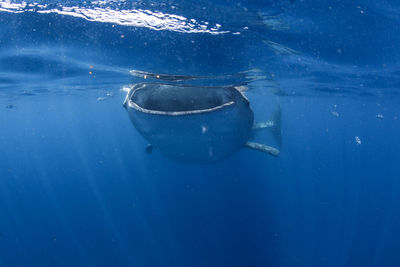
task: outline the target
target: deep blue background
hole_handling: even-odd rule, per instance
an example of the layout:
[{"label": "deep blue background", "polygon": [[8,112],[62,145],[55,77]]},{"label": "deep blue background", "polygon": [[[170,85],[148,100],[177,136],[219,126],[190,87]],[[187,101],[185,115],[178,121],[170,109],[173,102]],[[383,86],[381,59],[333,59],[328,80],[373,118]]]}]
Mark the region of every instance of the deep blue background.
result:
[{"label": "deep blue background", "polygon": [[[400,5],[394,1],[315,1],[305,0],[273,2],[228,1],[206,2],[178,1],[155,7],[146,2],[140,7],[220,23],[222,29],[233,32],[250,27],[239,35],[190,34],[120,26],[53,14],[0,12],[0,266],[363,266],[400,266],[400,206],[400,143],[398,139],[400,132],[399,85]],[[219,164],[198,166],[175,163],[155,151],[150,156],[144,152],[147,143],[134,128],[122,106],[125,93],[119,89],[137,80],[129,75],[129,69],[188,75],[216,75],[229,74],[256,68],[269,79],[250,83],[249,98],[257,120],[267,120],[278,101],[282,108],[283,144],[279,158],[273,158],[258,152],[244,149]],[[268,28],[262,19],[271,16],[289,27],[284,30]],[[262,142],[274,142],[266,132],[255,137]],[[262,41],[279,43],[280,53]],[[77,1],[62,3],[66,6],[75,6]],[[135,8],[127,1],[122,7]],[[178,5],[179,9],[169,9],[170,5]],[[297,51],[288,52],[287,47]]]}]

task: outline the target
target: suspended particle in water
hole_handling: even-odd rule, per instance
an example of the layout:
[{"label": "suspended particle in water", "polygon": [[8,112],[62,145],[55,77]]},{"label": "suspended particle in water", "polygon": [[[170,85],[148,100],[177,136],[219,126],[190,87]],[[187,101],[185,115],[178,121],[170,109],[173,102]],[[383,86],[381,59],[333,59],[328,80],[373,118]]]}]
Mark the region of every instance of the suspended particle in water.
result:
[{"label": "suspended particle in water", "polygon": [[125,86],[120,89],[120,90],[124,92],[128,93],[130,89],[130,87],[126,86]]},{"label": "suspended particle in water", "polygon": [[336,117],[339,117],[339,113],[335,111],[332,111],[331,114]]},{"label": "suspended particle in water", "polygon": [[209,147],[208,149],[209,155],[209,157],[213,157],[214,153],[213,151],[213,147]]},{"label": "suspended particle in water", "polygon": [[103,96],[98,97],[97,100],[98,101],[104,101],[108,99],[114,95],[113,92],[105,92],[107,93]]},{"label": "suspended particle in water", "polygon": [[361,143],[361,140],[359,136],[355,136],[355,141],[357,145],[361,145],[362,141]]},{"label": "suspended particle in water", "polygon": [[385,118],[384,117],[382,114],[377,114],[375,117],[381,120]]}]

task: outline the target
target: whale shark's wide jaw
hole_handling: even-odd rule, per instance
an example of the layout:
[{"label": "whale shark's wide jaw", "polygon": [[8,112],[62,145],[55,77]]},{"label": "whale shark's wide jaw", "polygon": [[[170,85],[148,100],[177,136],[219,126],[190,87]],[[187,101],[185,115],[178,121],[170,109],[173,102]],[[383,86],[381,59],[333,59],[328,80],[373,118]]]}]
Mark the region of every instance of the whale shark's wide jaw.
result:
[{"label": "whale shark's wide jaw", "polygon": [[235,99],[231,91],[223,87],[208,87],[186,86],[180,86],[165,84],[139,84],[134,86],[128,94],[124,102],[125,107],[128,105],[133,108],[145,113],[164,115],[186,115],[210,112],[220,109],[233,104]]}]

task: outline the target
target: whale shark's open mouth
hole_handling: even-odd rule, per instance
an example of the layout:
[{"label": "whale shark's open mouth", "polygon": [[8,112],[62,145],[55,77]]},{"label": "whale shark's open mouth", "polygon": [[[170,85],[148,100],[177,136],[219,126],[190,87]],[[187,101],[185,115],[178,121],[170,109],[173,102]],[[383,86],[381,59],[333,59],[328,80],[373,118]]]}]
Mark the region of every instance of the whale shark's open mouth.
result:
[{"label": "whale shark's open mouth", "polygon": [[137,87],[128,94],[124,104],[136,109],[142,112],[163,115],[181,115],[196,114],[206,112],[214,111],[233,104],[235,99],[235,94],[231,91],[235,89],[227,87],[204,87],[177,85],[158,84],[138,84]]}]

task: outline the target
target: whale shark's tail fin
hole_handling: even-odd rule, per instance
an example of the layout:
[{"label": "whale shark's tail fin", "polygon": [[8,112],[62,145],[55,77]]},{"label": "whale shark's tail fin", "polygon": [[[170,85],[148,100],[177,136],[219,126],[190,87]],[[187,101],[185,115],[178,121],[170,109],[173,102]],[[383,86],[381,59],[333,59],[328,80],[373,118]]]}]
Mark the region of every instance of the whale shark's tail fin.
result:
[{"label": "whale shark's tail fin", "polygon": [[273,126],[271,127],[271,131],[274,137],[280,148],[282,147],[282,141],[281,122],[281,118],[282,114],[280,105],[279,103],[276,109],[273,113],[272,120],[273,122]]}]

